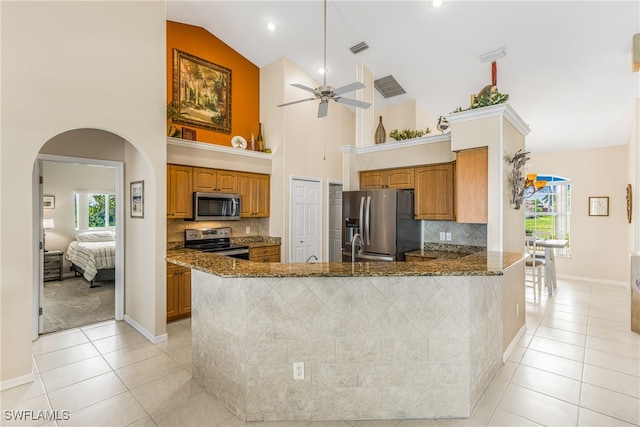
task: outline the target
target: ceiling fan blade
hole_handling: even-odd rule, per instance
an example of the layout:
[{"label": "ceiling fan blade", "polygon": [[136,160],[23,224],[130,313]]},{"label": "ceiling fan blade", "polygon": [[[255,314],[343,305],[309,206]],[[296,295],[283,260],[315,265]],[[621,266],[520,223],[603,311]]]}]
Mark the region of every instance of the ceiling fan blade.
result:
[{"label": "ceiling fan blade", "polygon": [[317,93],[316,89],[311,88],[307,86],[300,84],[295,83],[290,85],[310,92],[315,94]]},{"label": "ceiling fan blade", "polygon": [[340,87],[334,90],[334,94],[336,95],[340,95],[346,93],[360,89],[362,89],[366,87],[363,83],[359,82],[353,82],[353,83]]},{"label": "ceiling fan blade", "polygon": [[304,99],[296,101],[285,103],[278,105],[277,106],[277,107],[281,107],[286,106],[303,102],[315,100],[317,98],[306,98],[308,99]]},{"label": "ceiling fan blade", "polygon": [[371,104],[369,103],[353,99],[340,97],[335,97],[334,99],[335,101],[340,103],[365,109],[369,108]]},{"label": "ceiling fan blade", "polygon": [[326,117],[328,112],[328,101],[321,101],[318,108],[318,118]]}]

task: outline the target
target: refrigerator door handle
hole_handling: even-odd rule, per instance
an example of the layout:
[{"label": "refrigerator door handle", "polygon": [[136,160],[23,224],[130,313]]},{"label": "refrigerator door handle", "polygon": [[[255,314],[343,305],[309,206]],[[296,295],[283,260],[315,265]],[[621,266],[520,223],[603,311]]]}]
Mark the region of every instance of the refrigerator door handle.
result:
[{"label": "refrigerator door handle", "polygon": [[[364,221],[363,223],[364,216],[365,198],[366,197],[362,196],[360,202],[360,213],[358,227],[359,227],[358,231],[360,234],[363,239],[364,237]],[[361,242],[364,243],[364,241]]]},{"label": "refrigerator door handle", "polygon": [[371,235],[370,237],[371,231],[370,224],[371,202],[371,196],[367,196],[366,215],[366,220],[365,218],[366,226],[366,240],[367,245],[371,245]]}]

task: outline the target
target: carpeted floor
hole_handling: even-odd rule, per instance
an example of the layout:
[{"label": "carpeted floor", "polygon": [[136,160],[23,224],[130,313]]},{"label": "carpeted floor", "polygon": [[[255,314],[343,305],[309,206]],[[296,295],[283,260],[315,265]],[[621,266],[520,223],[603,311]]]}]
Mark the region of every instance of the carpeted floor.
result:
[{"label": "carpeted floor", "polygon": [[41,333],[45,334],[87,325],[114,318],[115,308],[115,281],[96,282],[101,286],[90,289],[88,282],[81,277],[64,279],[63,281],[44,282],[43,320],[45,324]]}]

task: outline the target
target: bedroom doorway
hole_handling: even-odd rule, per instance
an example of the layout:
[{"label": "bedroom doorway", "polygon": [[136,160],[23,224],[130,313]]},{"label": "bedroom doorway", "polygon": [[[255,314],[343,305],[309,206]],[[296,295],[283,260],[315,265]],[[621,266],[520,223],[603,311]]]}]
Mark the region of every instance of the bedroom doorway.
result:
[{"label": "bedroom doorway", "polygon": [[[122,320],[124,316],[124,299],[123,246],[124,203],[123,198],[123,163],[119,162],[41,154],[38,158],[36,169],[38,188],[34,193],[38,196],[38,232],[36,236],[42,236],[42,247],[39,252],[40,275],[37,281],[39,289],[34,294],[37,298],[35,314],[37,318],[35,336],[82,326],[110,319]],[[93,251],[95,246],[99,246],[95,252],[84,252],[86,246]]]}]

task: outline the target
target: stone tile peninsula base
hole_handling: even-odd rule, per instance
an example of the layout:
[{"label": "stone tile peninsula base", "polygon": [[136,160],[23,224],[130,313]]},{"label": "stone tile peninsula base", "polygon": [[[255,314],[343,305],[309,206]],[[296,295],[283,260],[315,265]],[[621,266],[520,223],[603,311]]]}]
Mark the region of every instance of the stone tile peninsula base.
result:
[{"label": "stone tile peninsula base", "polygon": [[[489,384],[502,365],[502,296],[503,276],[317,277],[223,277],[192,269],[192,308],[193,378],[208,391],[216,396],[241,419],[247,421],[316,420],[336,420],[470,417]],[[293,363],[304,362],[304,379],[294,379]]]}]

